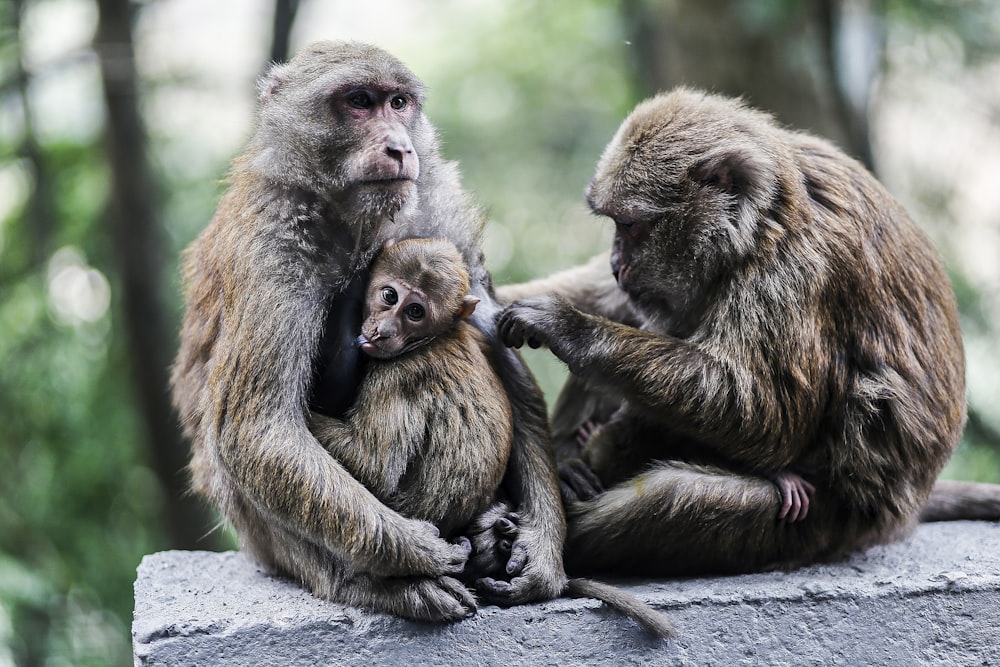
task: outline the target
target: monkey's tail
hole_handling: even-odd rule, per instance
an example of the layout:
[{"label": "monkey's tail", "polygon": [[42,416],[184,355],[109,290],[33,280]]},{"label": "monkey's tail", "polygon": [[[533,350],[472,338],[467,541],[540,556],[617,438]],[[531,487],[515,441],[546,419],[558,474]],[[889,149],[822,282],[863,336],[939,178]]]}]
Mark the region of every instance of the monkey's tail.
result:
[{"label": "monkey's tail", "polygon": [[585,597],[597,599],[634,620],[650,632],[660,638],[671,638],[677,636],[672,624],[667,617],[633,595],[613,586],[589,579],[579,578],[573,578],[568,580],[564,593],[569,597],[576,598]]},{"label": "monkey's tail", "polygon": [[1000,484],[995,484],[949,481],[938,481],[934,486],[928,500],[920,514],[920,522],[962,520],[1000,520]]}]

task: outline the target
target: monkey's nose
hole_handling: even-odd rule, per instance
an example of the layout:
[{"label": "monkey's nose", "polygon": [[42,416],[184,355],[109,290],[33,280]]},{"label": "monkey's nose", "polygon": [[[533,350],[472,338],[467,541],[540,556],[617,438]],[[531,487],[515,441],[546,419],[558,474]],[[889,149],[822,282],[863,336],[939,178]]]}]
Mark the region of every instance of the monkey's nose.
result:
[{"label": "monkey's nose", "polygon": [[396,161],[402,164],[408,155],[415,153],[412,145],[407,136],[396,136],[394,135],[387,138],[385,144],[385,150],[387,155]]}]

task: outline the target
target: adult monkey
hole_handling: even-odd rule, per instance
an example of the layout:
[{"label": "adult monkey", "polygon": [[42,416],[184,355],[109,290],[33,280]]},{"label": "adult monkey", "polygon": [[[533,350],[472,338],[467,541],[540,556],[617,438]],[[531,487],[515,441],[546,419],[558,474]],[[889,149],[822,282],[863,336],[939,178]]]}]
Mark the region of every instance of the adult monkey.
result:
[{"label": "adult monkey", "polygon": [[[287,64],[273,66],[262,82],[257,127],[244,153],[233,162],[229,186],[210,225],[185,253],[186,310],[172,380],[174,399],[193,447],[191,467],[194,489],[210,500],[235,527],[244,548],[266,565],[292,575],[318,594],[422,620],[458,619],[474,611],[474,602],[455,578],[469,558],[468,545],[445,542],[430,523],[401,516],[380,502],[319,445],[307,426],[309,408],[337,416],[350,405],[360,377],[355,340],[359,325],[368,262],[387,239],[420,236],[447,237],[459,247],[473,275],[473,293],[482,301],[473,322],[495,341],[494,306],[479,244],[483,220],[460,185],[457,167],[440,157],[436,133],[421,111],[424,86],[402,63],[382,50],[362,44],[321,42],[308,47]],[[518,510],[521,525],[514,546],[476,557],[490,559],[497,577],[483,577],[479,593],[501,605],[557,596],[566,586],[561,557],[564,526],[542,398],[520,359],[496,343],[493,364],[511,398],[514,432],[511,455],[504,483]]]},{"label": "adult monkey", "polygon": [[[550,294],[513,303],[500,318],[501,337],[509,344],[546,344],[574,374],[557,407],[553,430],[561,455],[568,520],[566,563],[568,571],[614,570],[658,574],[752,571],[830,558],[906,534],[918,518],[1000,518],[1000,486],[941,483],[931,496],[937,475],[959,441],[965,419],[964,358],[954,295],[929,241],[867,171],[825,141],[779,127],[770,117],[725,98],[679,88],[638,105],[603,153],[586,194],[593,212],[614,219],[616,231],[608,273],[602,260],[500,293],[504,299]],[[779,497],[771,482],[782,470],[797,473],[816,486],[806,520],[779,521]]]}]

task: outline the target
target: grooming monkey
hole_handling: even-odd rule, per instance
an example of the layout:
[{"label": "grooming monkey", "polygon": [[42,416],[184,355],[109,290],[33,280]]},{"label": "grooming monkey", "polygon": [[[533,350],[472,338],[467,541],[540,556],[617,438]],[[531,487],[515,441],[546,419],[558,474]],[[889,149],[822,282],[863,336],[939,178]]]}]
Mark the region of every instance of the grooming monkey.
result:
[{"label": "grooming monkey", "polygon": [[[388,244],[373,263],[364,305],[364,318],[357,344],[369,358],[356,400],[342,421],[313,412],[311,428],[318,441],[358,480],[380,500],[401,515],[431,522],[445,538],[464,545],[490,536],[496,518],[506,518],[500,488],[509,453],[512,434],[510,401],[487,359],[492,350],[485,336],[466,321],[480,301],[469,292],[469,277],[459,251],[445,239],[410,239]],[[565,592],[576,597],[595,597],[628,615],[659,637],[674,635],[668,620],[630,594],[599,582],[571,578]],[[484,574],[477,554],[459,578],[469,584]],[[511,532],[500,549],[509,553]],[[509,532],[514,524],[502,521]]]},{"label": "grooming monkey", "polygon": [[306,48],[288,63],[273,66],[262,81],[256,126],[245,152],[233,162],[228,188],[211,223],[185,253],[183,271],[186,307],[172,379],[173,397],[192,447],[192,486],[233,523],[244,549],[266,566],[291,576],[319,596],[417,619],[452,620],[468,616],[475,602],[457,579],[469,557],[468,544],[448,543],[430,522],[401,515],[381,501],[320,445],[309,429],[309,410],[338,418],[353,403],[362,374],[356,341],[369,262],[387,239],[428,236],[449,238],[459,249],[472,275],[471,292],[482,301],[472,320],[491,344],[490,362],[509,399],[513,435],[503,483],[521,523],[508,553],[520,555],[513,565],[498,547],[508,538],[492,525],[483,537],[489,547],[477,555],[496,576],[481,577],[478,594],[492,602],[511,604],[557,596],[567,585],[560,552],[565,529],[544,405],[538,388],[518,357],[496,342],[493,301],[480,247],[483,218],[461,186],[457,166],[441,158],[435,130],[421,111],[425,88],[413,73],[388,53],[364,44],[320,42]]},{"label": "grooming monkey", "polygon": [[[545,279],[500,291],[503,299],[519,299],[502,314],[498,327],[508,345],[545,344],[573,373],[554,411],[553,426],[568,503],[567,569],[572,572],[611,571],[665,575],[754,571],[840,557],[849,551],[901,538],[920,519],[1000,517],[1000,494],[994,486],[934,482],[959,441],[965,419],[964,358],[955,301],[948,280],[930,243],[866,169],[823,140],[779,127],[771,118],[734,100],[680,88],[641,103],[625,121],[603,154],[585,194],[592,211],[615,221],[611,255]],[[770,480],[785,470],[815,487],[805,521],[777,521],[781,499]]]}]

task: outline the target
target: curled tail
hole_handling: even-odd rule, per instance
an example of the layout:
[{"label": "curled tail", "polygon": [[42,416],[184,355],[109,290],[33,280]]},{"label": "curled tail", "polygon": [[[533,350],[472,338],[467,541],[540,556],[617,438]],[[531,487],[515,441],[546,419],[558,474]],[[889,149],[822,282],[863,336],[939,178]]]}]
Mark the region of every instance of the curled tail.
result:
[{"label": "curled tail", "polygon": [[676,633],[672,624],[665,615],[657,611],[633,595],[613,586],[592,580],[580,578],[571,578],[567,583],[564,594],[573,598],[587,597],[599,600],[634,620],[650,632],[660,638],[668,638],[675,637]]},{"label": "curled tail", "polygon": [[994,484],[948,481],[938,481],[934,486],[930,496],[920,514],[920,522],[960,520],[1000,520],[1000,484]]}]

